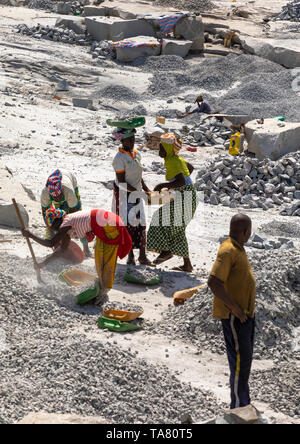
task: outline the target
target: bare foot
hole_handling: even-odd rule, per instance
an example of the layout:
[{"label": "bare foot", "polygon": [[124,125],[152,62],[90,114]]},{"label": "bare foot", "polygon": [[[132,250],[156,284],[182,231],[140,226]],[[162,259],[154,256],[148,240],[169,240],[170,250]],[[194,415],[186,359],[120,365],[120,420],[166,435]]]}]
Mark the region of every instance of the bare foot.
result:
[{"label": "bare foot", "polygon": [[152,263],[156,265],[162,263],[172,258],[173,256],[171,252],[169,251],[163,251]]},{"label": "bare foot", "polygon": [[131,252],[130,251],[127,261],[127,265],[133,265],[135,266],[136,264],[134,256],[135,255]]},{"label": "bare foot", "polygon": [[172,270],[177,271],[191,272],[193,271],[193,267],[191,266],[186,266],[182,265],[184,266],[173,267]]},{"label": "bare foot", "polygon": [[152,266],[154,266],[154,264],[146,257],[139,257],[138,260],[141,265]]}]

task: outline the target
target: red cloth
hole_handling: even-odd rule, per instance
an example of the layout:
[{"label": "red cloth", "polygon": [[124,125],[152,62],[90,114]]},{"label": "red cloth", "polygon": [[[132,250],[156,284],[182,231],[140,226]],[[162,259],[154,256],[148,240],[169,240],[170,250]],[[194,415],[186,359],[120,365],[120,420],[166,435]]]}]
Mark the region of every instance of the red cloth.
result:
[{"label": "red cloth", "polygon": [[[94,234],[102,241],[106,244],[111,245],[118,245],[118,257],[121,259],[128,255],[132,248],[132,240],[121,218],[117,215],[111,212],[104,210],[98,209],[91,211],[91,227]],[[104,226],[108,224],[114,226],[117,228],[120,234],[116,239],[108,239],[102,226]]]}]

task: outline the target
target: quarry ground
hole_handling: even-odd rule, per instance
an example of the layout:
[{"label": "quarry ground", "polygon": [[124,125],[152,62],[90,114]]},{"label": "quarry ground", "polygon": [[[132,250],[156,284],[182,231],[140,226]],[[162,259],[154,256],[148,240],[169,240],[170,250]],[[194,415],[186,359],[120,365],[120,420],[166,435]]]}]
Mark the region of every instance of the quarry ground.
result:
[{"label": "quarry ground", "polygon": [[[109,138],[110,132],[105,123],[106,119],[114,117],[116,112],[130,110],[139,104],[144,106],[147,111],[146,119],[154,122],[157,113],[168,106],[166,96],[150,96],[148,90],[153,73],[130,65],[124,65],[108,60],[100,66],[93,62],[87,48],[46,41],[39,41],[11,32],[16,24],[25,23],[31,26],[36,23],[55,24],[55,14],[21,8],[0,7],[0,84],[2,92],[0,96],[0,163],[8,168],[7,177],[14,176],[10,188],[4,186],[6,178],[0,177],[0,199],[9,201],[14,196],[19,203],[25,204],[30,216],[30,228],[43,236],[44,228],[40,212],[39,196],[48,174],[60,166],[71,171],[77,176],[84,208],[111,208],[112,192],[102,184],[115,179],[111,163],[118,147]],[[50,290],[40,290],[30,261],[26,242],[18,231],[0,227],[0,237],[11,240],[11,243],[0,243],[1,259],[1,277],[14,275],[8,299],[14,305],[14,297],[22,298],[22,286],[25,293],[38,291],[50,303],[76,314],[69,327],[65,325],[62,331],[71,340],[80,336],[85,343],[102,344],[126,353],[128,349],[149,366],[162,369],[181,383],[190,383],[192,388],[208,391],[214,398],[215,409],[207,411],[207,419],[226,408],[229,402],[228,367],[226,355],[203,350],[200,356],[194,344],[156,334],[146,334],[143,330],[125,335],[101,331],[96,324],[99,311],[93,307],[77,309],[75,302],[76,289],[67,289],[65,295],[63,285],[56,283],[56,277],[63,265],[59,264],[44,275]],[[219,247],[219,237],[227,234],[230,218],[240,209],[200,204],[195,217],[186,229],[194,271],[190,274],[168,271],[179,262],[174,258],[161,266],[165,278],[160,287],[138,287],[124,283],[125,261],[121,261],[118,266],[115,285],[109,295],[110,300],[121,301],[142,305],[144,309],[143,317],[153,323],[160,321],[172,304],[173,292],[205,283]],[[253,209],[246,212],[253,220],[253,231],[264,236],[261,225],[274,222],[294,223],[298,230],[298,236],[294,237],[295,249],[299,247],[299,221],[279,215],[276,209],[267,210]],[[292,416],[269,405],[263,394],[252,402],[268,423],[300,423],[299,414]],[[31,398],[21,401],[22,405],[17,414],[13,414],[8,395],[0,409],[3,422],[18,421],[25,413],[42,410],[40,402],[33,403]],[[165,179],[151,170],[153,162],[159,161],[157,153],[143,148],[142,139],[136,145],[141,148],[143,162],[146,168],[144,179],[151,189]],[[219,155],[219,151],[213,147],[207,148],[202,147],[194,154],[183,149],[182,155],[195,166],[194,178],[203,163]],[[139,99],[137,103],[113,96],[102,98],[101,90],[110,85],[121,85],[137,95]],[[6,333],[6,347],[3,356],[16,348],[24,332],[13,334],[12,327],[6,326],[7,313],[2,319],[1,327]],[[58,74],[69,82],[71,89],[58,100],[54,98],[56,84],[49,78],[54,74]],[[96,101],[97,112],[71,106],[71,97],[93,97]],[[273,359],[253,359],[253,371],[269,372],[274,366]],[[183,110],[186,104],[183,97],[170,88],[171,107]],[[45,257],[45,248],[34,243],[34,249],[38,258]],[[80,267],[92,272],[94,264],[93,259],[87,259]],[[186,61],[191,66],[197,66],[198,56],[189,56]],[[31,316],[38,316],[42,303],[36,307],[30,306]],[[198,94],[198,89],[185,90],[185,96]],[[17,182],[22,183],[34,198],[18,187]],[[149,223],[154,209],[149,206],[147,217]],[[105,414],[100,406],[91,413]],[[272,391],[272,383],[265,385],[265,392]],[[128,418],[121,415],[114,420],[121,422]],[[179,413],[169,420],[177,423]],[[160,419],[149,414],[147,420]],[[47,338],[41,338],[42,343],[47,347]],[[197,421],[197,410],[191,413]],[[45,375],[40,373],[41,385]],[[30,324],[26,334],[30,338]],[[82,414],[80,407],[73,410]],[[13,288],[17,282],[18,294]],[[54,405],[48,408],[55,413]],[[57,310],[54,317],[61,316]],[[206,416],[201,412],[200,419]]]}]

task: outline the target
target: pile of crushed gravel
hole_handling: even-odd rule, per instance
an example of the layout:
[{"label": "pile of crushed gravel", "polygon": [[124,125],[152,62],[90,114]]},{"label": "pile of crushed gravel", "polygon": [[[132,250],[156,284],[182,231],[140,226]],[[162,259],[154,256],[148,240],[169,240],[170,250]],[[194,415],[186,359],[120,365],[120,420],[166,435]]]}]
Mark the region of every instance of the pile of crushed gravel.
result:
[{"label": "pile of crushed gravel", "polygon": [[162,6],[167,7],[177,8],[182,11],[199,12],[209,11],[215,7],[215,4],[210,0],[156,0],[155,3]]},{"label": "pile of crushed gravel", "polygon": [[139,101],[142,98],[135,91],[130,88],[126,87],[122,85],[109,85],[102,89],[98,92],[98,96],[101,98],[106,98],[117,101],[123,101],[130,102],[130,103]]},{"label": "pile of crushed gravel", "polygon": [[[100,340],[108,333],[98,329],[96,322],[101,311],[95,307],[76,307],[75,302],[71,303],[69,299],[75,290],[54,279],[56,273],[52,274],[53,286],[37,287],[34,275],[29,276],[28,270],[32,269],[30,261],[7,257],[1,260],[0,283],[1,296],[0,305],[0,318],[1,328],[5,335],[5,342],[0,351],[1,366],[0,371],[0,389],[2,402],[0,408],[0,422],[9,423],[18,421],[26,414],[43,410],[52,413],[71,413],[86,416],[100,415],[119,423],[178,423],[182,414],[187,411],[195,418],[204,420],[217,414],[221,406],[212,394],[203,390],[194,389],[188,384],[182,384],[166,367],[149,365],[144,359],[139,359],[134,351],[119,348],[116,344]],[[43,278],[51,281],[51,272],[43,269]],[[90,331],[99,338],[91,340],[84,334]],[[14,276],[24,277],[17,282]],[[27,278],[23,276],[27,268]]]},{"label": "pile of crushed gravel", "polygon": [[144,59],[144,63],[139,65],[142,69],[148,72],[162,72],[179,71],[183,71],[189,68],[189,64],[182,57],[174,55],[162,55],[158,57],[156,56],[151,56]]},{"label": "pile of crushed gravel", "polygon": [[30,0],[27,6],[30,9],[50,10],[52,10],[53,9],[55,4],[53,1],[49,0]]},{"label": "pile of crushed gravel", "polygon": [[77,44],[83,46],[90,46],[92,38],[80,34],[76,34],[73,30],[66,29],[61,27],[53,27],[46,25],[46,26],[38,24],[32,27],[29,27],[25,24],[21,24],[16,26],[15,32],[24,35],[31,36],[37,39],[44,39],[59,42],[71,44]]},{"label": "pile of crushed gravel", "polygon": [[[209,103],[214,111],[231,114],[245,114],[253,118],[269,118],[284,114],[286,121],[298,121],[298,110],[300,106],[300,99],[292,88],[292,82],[294,78],[291,71],[275,63],[253,55],[245,54],[239,55],[231,54],[226,57],[200,60],[196,65],[187,66],[183,69],[177,70],[175,62],[173,69],[166,72],[161,69],[154,72],[148,92],[159,97],[170,97],[193,90],[195,95],[202,93],[206,96],[211,95]],[[140,67],[145,69],[146,64]],[[169,89],[172,84],[172,91]]]},{"label": "pile of crushed gravel", "polygon": [[[300,309],[299,305],[300,289],[300,252],[294,249],[292,250],[274,250],[271,255],[268,251],[263,253],[253,252],[248,256],[255,276],[257,290],[255,315],[256,319],[256,332],[254,354],[254,359],[272,359],[278,362],[297,358],[299,351],[293,351],[294,333],[295,329],[299,324]],[[212,307],[213,295],[206,285],[182,306],[172,307],[164,316],[162,321],[152,327],[154,331],[175,338],[190,342],[201,348],[221,354],[225,352],[224,341],[220,321],[212,318]]]},{"label": "pile of crushed gravel", "polygon": [[293,238],[300,239],[300,224],[295,221],[291,222],[282,222],[274,220],[265,224],[264,224],[260,227],[260,231],[267,234],[274,236],[283,236]]},{"label": "pile of crushed gravel", "polygon": [[[260,399],[269,404],[273,410],[290,416],[296,418],[300,418],[300,408],[299,397],[300,377],[299,364],[295,362],[296,363],[281,363],[275,366],[271,369],[262,371],[258,370],[252,372],[250,376],[250,381],[251,395],[253,399]],[[266,390],[271,381],[272,386],[270,390]]]}]

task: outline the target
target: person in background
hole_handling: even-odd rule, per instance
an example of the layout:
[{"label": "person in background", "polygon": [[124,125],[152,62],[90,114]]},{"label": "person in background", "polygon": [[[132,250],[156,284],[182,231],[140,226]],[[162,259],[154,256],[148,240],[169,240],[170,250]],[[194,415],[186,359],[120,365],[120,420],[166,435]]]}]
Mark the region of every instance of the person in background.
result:
[{"label": "person in background", "polygon": [[211,114],[211,109],[208,103],[203,100],[203,96],[201,95],[200,95],[196,98],[195,103],[197,103],[197,107],[192,111],[184,114],[182,115],[178,115],[178,118],[183,118],[191,116],[192,114],[199,113]]},{"label": "person in background", "polygon": [[[117,128],[114,132],[114,138],[120,141],[122,146],[118,151],[113,160],[113,167],[115,171],[116,177],[114,184],[114,191],[112,207],[112,211],[119,215],[124,222],[126,221],[127,229],[132,239],[132,249],[128,257],[128,264],[135,265],[135,259],[133,249],[139,249],[139,256],[138,260],[141,265],[152,265],[146,254],[146,221],[144,205],[144,201],[142,197],[136,199],[130,200],[131,193],[134,192],[150,194],[150,190],[145,183],[143,179],[143,167],[141,163],[141,155],[135,147],[135,138],[136,128],[128,129]],[[125,185],[126,190],[122,189]],[[133,215],[135,216],[133,221]]]},{"label": "person in background", "polygon": [[245,125],[246,124],[242,123],[238,125],[232,124],[230,127],[230,129],[234,130],[238,130],[240,136],[239,139],[239,155],[244,155],[247,153],[247,149],[245,152]]},{"label": "person in background", "polygon": [[[76,177],[71,173],[65,170],[57,169],[49,176],[41,195],[41,204],[43,217],[46,225],[45,213],[48,209],[53,208],[63,210],[67,215],[82,210],[82,206]],[[86,238],[84,237],[80,239],[80,240],[83,245],[84,252],[87,258],[91,256],[91,255]],[[55,231],[47,225],[46,232],[46,237],[51,238],[55,233]]]},{"label": "person in background", "polygon": [[250,404],[249,379],[253,354],[255,322],[254,316],[256,287],[254,276],[243,245],[248,241],[251,234],[252,224],[251,219],[246,215],[240,213],[232,217],[230,224],[230,233],[228,239],[221,244],[208,280],[208,285],[214,295],[213,306],[213,317],[221,320],[230,370],[231,403],[230,408],[244,407]]},{"label": "person in background", "polygon": [[58,244],[60,245],[54,252],[38,265],[39,268],[43,268],[49,263],[58,258],[64,258],[69,244],[72,237],[79,238],[85,237],[91,242],[96,236],[95,253],[95,263],[99,281],[99,285],[102,294],[107,294],[108,290],[112,288],[114,281],[117,259],[126,257],[131,250],[132,242],[127,230],[122,220],[114,213],[101,209],[88,210],[67,214],[63,210],[50,208],[45,213],[47,225],[53,228],[56,233],[51,239],[43,239],[36,236],[27,229],[22,230],[23,236],[31,239],[43,246],[51,248]]},{"label": "person in background", "polygon": [[182,145],[182,141],[172,133],[162,134],[159,152],[159,156],[164,159],[166,170],[166,178],[167,182],[159,184],[154,188],[154,191],[160,191],[164,188],[176,190],[174,201],[164,205],[158,210],[153,215],[147,236],[147,250],[160,253],[153,263],[157,265],[170,259],[175,255],[183,258],[183,266],[175,267],[174,270],[190,272],[194,270],[189,257],[189,249],[185,231],[188,224],[193,217],[196,210],[197,204],[196,190],[190,177],[194,167],[178,155]]}]

